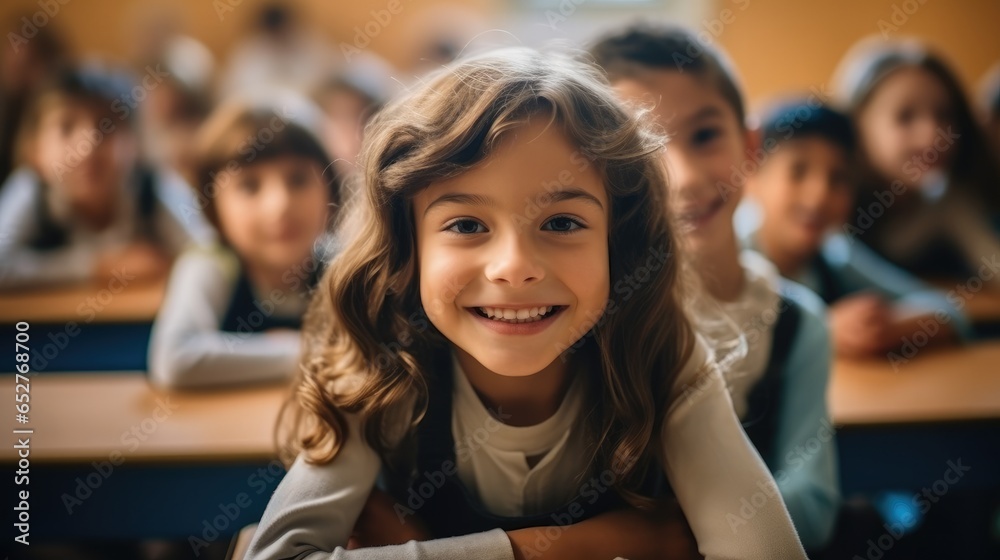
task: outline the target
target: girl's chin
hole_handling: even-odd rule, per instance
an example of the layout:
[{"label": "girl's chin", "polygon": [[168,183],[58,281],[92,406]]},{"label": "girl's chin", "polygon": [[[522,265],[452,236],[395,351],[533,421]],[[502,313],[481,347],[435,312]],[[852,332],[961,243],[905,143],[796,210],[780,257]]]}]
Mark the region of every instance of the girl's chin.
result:
[{"label": "girl's chin", "polygon": [[[491,372],[499,376],[512,378],[529,377],[541,371],[551,364],[552,360],[545,362],[545,360],[531,360],[530,362],[524,361],[524,353],[518,353],[508,356],[503,356],[491,355],[478,357],[474,354],[471,356],[485,368]],[[558,359],[558,356],[554,356],[553,360]]]}]

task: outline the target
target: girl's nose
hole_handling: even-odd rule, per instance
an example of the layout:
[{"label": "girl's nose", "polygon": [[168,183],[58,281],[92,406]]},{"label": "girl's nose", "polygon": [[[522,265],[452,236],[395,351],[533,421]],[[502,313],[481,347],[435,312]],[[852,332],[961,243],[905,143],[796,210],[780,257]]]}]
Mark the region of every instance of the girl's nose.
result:
[{"label": "girl's nose", "polygon": [[496,240],[494,247],[490,252],[485,274],[489,281],[494,282],[505,283],[514,288],[518,288],[530,283],[535,283],[544,278],[544,268],[528,236],[518,232],[510,232],[503,238]]}]

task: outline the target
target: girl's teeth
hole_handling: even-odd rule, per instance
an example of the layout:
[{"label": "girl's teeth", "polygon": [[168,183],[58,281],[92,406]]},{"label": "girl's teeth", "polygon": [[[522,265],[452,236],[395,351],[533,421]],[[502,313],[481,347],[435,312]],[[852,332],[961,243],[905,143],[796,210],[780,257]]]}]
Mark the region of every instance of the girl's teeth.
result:
[{"label": "girl's teeth", "polygon": [[517,323],[524,322],[530,322],[542,319],[546,315],[551,312],[554,308],[553,306],[546,306],[514,310],[501,308],[483,307],[479,308],[482,313],[493,320],[500,320]]}]

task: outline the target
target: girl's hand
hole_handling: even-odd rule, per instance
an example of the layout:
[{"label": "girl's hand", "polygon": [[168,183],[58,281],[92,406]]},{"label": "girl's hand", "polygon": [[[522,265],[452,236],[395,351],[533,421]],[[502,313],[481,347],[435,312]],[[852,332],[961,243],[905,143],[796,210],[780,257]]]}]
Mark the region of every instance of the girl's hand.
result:
[{"label": "girl's hand", "polygon": [[697,552],[697,544],[676,504],[667,504],[649,513],[630,508],[609,512],[572,525],[532,528],[508,532],[516,559],[540,558],[545,560],[580,559],[608,560],[619,557],[635,560],[686,560],[700,557]]},{"label": "girl's hand", "polygon": [[371,493],[355,525],[353,534],[348,544],[348,549],[401,544],[414,540],[421,541],[428,540],[432,537],[421,521],[415,515],[408,515],[401,520],[394,509],[395,501],[387,494],[375,487]]},{"label": "girl's hand", "polygon": [[893,320],[891,307],[878,296],[871,294],[863,294],[844,298],[830,307],[829,314],[834,348],[839,355],[850,357],[860,357],[869,356],[886,351],[899,341],[893,339]]}]

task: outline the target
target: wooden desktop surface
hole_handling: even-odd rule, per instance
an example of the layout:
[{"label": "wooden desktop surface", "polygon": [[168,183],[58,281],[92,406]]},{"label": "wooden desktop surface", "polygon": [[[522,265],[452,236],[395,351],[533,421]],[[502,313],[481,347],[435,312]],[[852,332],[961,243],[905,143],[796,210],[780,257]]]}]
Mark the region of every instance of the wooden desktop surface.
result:
[{"label": "wooden desktop surface", "polygon": [[142,282],[133,282],[123,286],[118,283],[106,284],[89,283],[67,286],[0,292],[0,324],[11,324],[21,321],[44,323],[59,323],[73,321],[80,323],[91,322],[152,322],[163,300],[166,286],[166,279]]},{"label": "wooden desktop surface", "polygon": [[989,342],[958,348],[936,349],[922,349],[907,363],[898,365],[898,372],[894,370],[889,360],[883,357],[862,361],[837,360],[833,369],[828,399],[834,422],[839,425],[856,425],[991,419],[1000,419],[1000,342]]},{"label": "wooden desktop surface", "polygon": [[[87,374],[66,375],[49,373],[31,379],[31,408],[27,426],[14,422],[14,410],[9,411],[8,429],[31,428],[31,460],[50,462],[85,462],[107,459],[116,449],[126,461],[168,462],[177,461],[217,462],[251,460],[269,461],[275,456],[271,432],[287,390],[284,384],[207,392],[167,392],[152,388],[143,373]],[[988,343],[963,348],[923,351],[896,372],[886,359],[836,362],[829,394],[831,412],[836,425],[848,426],[989,419],[1000,419],[1000,343]],[[0,402],[14,409],[14,375],[6,375],[0,390]],[[0,460],[8,462],[15,460],[13,445],[5,445],[0,453]]]},{"label": "wooden desktop surface", "polygon": [[[14,375],[5,375],[0,391],[0,403],[7,403],[10,419],[6,422],[10,439],[26,436],[10,433],[10,429],[31,428],[31,460],[71,462],[106,460],[116,449],[126,461],[215,461],[270,460],[275,457],[272,435],[278,412],[286,394],[286,386],[279,385],[196,393],[184,393],[159,391],[150,386],[144,373],[109,374],[41,374],[30,379],[31,408],[27,425],[17,424],[14,418]],[[0,453],[0,461],[14,461],[13,445],[5,445]]]}]

